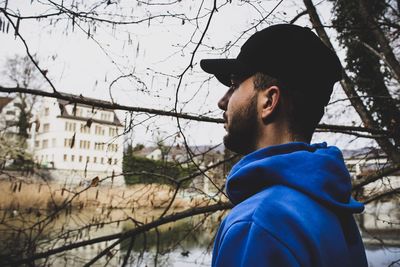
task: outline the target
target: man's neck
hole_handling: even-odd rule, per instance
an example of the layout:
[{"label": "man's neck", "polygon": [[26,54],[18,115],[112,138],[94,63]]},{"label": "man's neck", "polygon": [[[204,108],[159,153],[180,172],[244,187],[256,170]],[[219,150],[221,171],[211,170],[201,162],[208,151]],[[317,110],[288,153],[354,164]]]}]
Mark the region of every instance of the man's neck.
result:
[{"label": "man's neck", "polygon": [[288,130],[288,128],[281,125],[272,124],[272,125],[267,126],[261,131],[259,136],[258,141],[256,144],[256,149],[258,149],[275,145],[283,144],[293,142],[302,142],[309,143],[309,141],[302,138],[297,137]]}]

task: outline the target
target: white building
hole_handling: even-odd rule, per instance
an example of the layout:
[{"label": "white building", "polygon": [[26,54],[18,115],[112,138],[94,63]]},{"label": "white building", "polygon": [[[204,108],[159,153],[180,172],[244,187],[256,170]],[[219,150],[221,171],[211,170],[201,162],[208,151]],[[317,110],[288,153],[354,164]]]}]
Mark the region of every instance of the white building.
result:
[{"label": "white building", "polygon": [[16,125],[16,123],[18,120],[19,114],[19,110],[16,106],[17,102],[18,104],[17,98],[11,97],[0,97],[0,133],[3,134],[14,134],[18,133],[18,129]]},{"label": "white building", "polygon": [[32,131],[32,150],[35,162],[50,169],[53,177],[66,183],[79,183],[87,179],[91,179],[97,176],[101,179],[114,173],[115,177],[114,183],[120,184],[124,181],[123,176],[118,176],[122,171],[123,145],[123,127],[121,123],[113,110],[106,110],[80,104],[70,104],[66,101],[49,98],[43,98],[36,119],[36,132]]},{"label": "white building", "polygon": [[[384,238],[389,242],[395,242],[391,236],[394,232],[400,230],[400,226],[398,222],[400,217],[400,212],[399,208],[400,200],[395,194],[388,195],[367,204],[365,210],[360,216],[360,223],[363,229],[368,230],[363,238],[364,242],[372,243],[376,243],[377,237],[381,238],[388,234],[390,235]],[[353,183],[358,183],[360,178],[368,177],[368,175],[374,176],[387,167],[394,165],[380,149],[365,148],[358,150],[342,151],[347,165],[354,180]],[[400,171],[393,171],[393,172],[363,186],[361,196],[367,196],[367,199],[375,196],[383,195],[389,192],[400,189]],[[367,200],[361,199],[363,201]]]}]

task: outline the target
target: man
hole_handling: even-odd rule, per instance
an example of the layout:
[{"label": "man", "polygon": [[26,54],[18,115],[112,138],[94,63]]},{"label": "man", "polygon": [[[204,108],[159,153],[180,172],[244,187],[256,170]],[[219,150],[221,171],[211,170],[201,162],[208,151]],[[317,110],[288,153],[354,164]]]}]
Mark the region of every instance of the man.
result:
[{"label": "man", "polygon": [[352,213],[360,213],[365,207],[351,198],[351,180],[339,149],[322,144],[309,144],[315,129],[322,116],[336,82],[341,79],[342,69],[337,57],[310,29],[292,25],[282,24],[269,27],[251,36],[245,43],[236,59],[207,59],[201,61],[202,70],[214,75],[223,84],[231,87],[217,104],[224,112],[226,134],[224,141],[226,147],[245,156],[233,167],[227,179],[226,188],[230,200],[235,206],[221,225],[215,240],[212,266],[336,266],[368,266],[361,238]]}]

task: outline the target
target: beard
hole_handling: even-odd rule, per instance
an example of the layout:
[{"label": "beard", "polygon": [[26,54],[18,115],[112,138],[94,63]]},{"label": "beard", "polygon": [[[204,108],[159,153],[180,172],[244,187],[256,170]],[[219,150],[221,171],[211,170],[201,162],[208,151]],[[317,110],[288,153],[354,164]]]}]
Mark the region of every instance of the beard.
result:
[{"label": "beard", "polygon": [[249,102],[248,106],[237,110],[236,112],[231,114],[230,122],[227,128],[227,135],[224,136],[224,143],[225,147],[232,151],[242,155],[245,155],[256,150],[256,144],[258,135],[258,131],[257,110],[257,97],[255,94]]}]

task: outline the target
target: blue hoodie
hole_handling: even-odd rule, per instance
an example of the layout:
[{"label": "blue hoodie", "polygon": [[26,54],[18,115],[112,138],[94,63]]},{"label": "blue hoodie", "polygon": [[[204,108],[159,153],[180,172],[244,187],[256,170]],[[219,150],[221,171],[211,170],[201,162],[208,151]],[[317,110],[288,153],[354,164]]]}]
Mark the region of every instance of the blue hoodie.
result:
[{"label": "blue hoodie", "polygon": [[352,214],[363,212],[364,206],[351,198],[351,179],[339,149],[335,147],[327,147],[326,143],[312,145],[296,142],[260,149],[242,158],[232,169],[227,179],[226,186],[228,197],[235,206],[222,223],[216,237],[213,254],[212,266],[224,267],[247,266],[251,267],[266,266],[299,266],[350,267],[367,266],[364,247],[356,224]]}]

